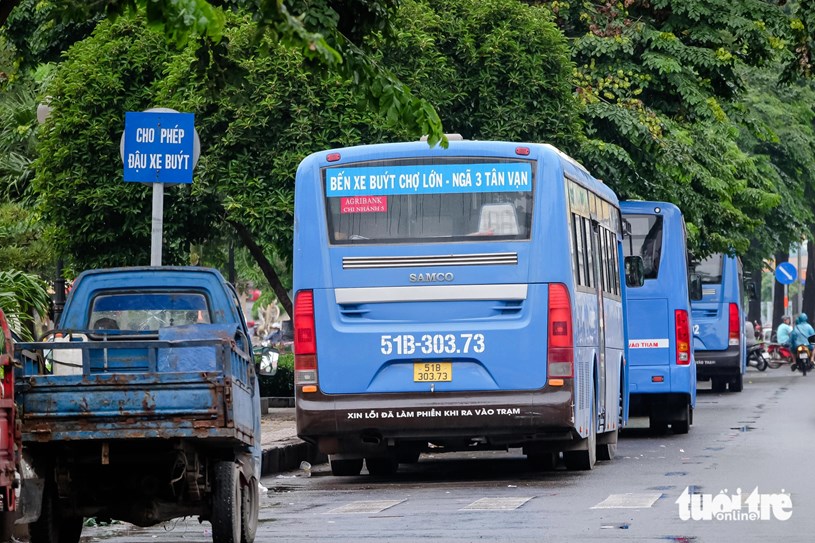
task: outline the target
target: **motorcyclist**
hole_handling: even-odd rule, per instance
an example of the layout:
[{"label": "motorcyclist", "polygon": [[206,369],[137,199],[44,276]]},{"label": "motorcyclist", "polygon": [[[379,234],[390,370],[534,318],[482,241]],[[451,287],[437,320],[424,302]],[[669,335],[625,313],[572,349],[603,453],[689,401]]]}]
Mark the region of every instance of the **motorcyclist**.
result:
[{"label": "motorcyclist", "polygon": [[750,320],[746,319],[744,324],[745,328],[746,345],[748,349],[756,344],[756,336],[754,326]]},{"label": "motorcyclist", "polygon": [[787,315],[782,316],[782,321],[779,325],[776,334],[776,341],[780,344],[789,347],[790,345],[790,336],[792,331],[792,327],[790,324],[791,318]]},{"label": "motorcyclist", "polygon": [[[805,313],[801,313],[796,319],[790,338],[791,347],[794,353],[799,345],[806,345],[810,350],[810,357],[813,350],[813,346],[808,339],[815,334],[815,330],[808,322],[808,318]],[[792,366],[793,372],[797,368],[794,363]]]}]

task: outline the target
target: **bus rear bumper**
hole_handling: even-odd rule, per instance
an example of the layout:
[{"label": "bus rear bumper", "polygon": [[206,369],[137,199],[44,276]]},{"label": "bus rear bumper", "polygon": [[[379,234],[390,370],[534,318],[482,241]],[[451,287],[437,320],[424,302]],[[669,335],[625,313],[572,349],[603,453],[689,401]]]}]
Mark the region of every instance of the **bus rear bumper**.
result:
[{"label": "bus rear bumper", "polygon": [[556,442],[563,443],[580,439],[575,423],[571,387],[533,392],[481,393],[475,395],[463,393],[431,394],[420,396],[414,394],[340,395],[327,395],[320,392],[296,395],[297,432],[300,438],[315,444],[324,454],[353,454],[370,455],[381,454],[390,448],[409,446],[417,448],[436,447],[448,450],[503,449],[535,443]]},{"label": "bus rear bumper", "polygon": [[732,346],[727,349],[720,351],[708,351],[698,350],[694,351],[694,356],[696,363],[698,380],[706,380],[712,377],[732,377],[743,373],[743,368],[741,358],[741,350],[740,346]]}]

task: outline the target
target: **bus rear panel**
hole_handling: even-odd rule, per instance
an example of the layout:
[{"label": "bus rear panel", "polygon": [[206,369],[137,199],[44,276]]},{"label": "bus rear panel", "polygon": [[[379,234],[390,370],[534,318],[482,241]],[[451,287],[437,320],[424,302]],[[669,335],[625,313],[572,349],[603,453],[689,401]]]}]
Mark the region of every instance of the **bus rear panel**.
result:
[{"label": "bus rear panel", "polygon": [[706,381],[711,380],[713,391],[722,392],[726,388],[732,392],[740,392],[743,388],[743,376],[746,370],[746,343],[744,339],[743,277],[742,264],[737,257],[719,253],[710,256],[697,264],[695,270],[701,276],[702,288],[702,299],[692,303],[693,313],[693,344],[697,366],[697,378]]},{"label": "bus rear panel", "polygon": [[[589,296],[575,290],[564,167],[561,155],[549,146],[486,142],[452,142],[446,151],[420,142],[341,149],[311,155],[298,168],[295,205],[295,374],[298,434],[335,460],[367,458],[369,470],[384,458],[392,464],[428,449],[447,450],[524,446],[536,451],[560,451],[579,446],[590,433],[591,405],[591,398],[577,391],[593,389],[594,328],[580,314]],[[600,428],[608,432],[620,426],[615,408],[612,421]],[[622,389],[618,379],[609,384]]]},{"label": "bus rear panel", "polygon": [[681,211],[674,205],[666,202],[626,201],[620,204],[626,233],[623,245],[625,255],[641,257],[645,273],[643,286],[627,290],[626,309],[630,370],[631,416],[648,416],[652,430],[661,430],[670,425],[673,433],[688,433],[696,398],[696,370],[691,345],[691,303],[689,298],[686,231]]}]

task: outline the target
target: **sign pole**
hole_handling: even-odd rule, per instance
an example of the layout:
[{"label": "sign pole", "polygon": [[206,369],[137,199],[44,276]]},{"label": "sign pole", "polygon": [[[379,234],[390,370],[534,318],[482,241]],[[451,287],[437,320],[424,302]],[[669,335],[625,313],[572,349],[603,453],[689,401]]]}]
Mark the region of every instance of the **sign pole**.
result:
[{"label": "sign pole", "polygon": [[151,241],[151,266],[161,266],[162,260],[163,228],[163,212],[164,184],[160,182],[154,182],[153,187],[152,218]]}]

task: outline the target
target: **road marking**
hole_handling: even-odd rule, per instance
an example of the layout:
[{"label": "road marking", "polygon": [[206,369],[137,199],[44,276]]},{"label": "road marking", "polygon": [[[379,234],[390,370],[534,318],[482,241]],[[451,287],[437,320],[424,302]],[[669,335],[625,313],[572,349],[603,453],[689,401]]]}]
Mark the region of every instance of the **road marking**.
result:
[{"label": "road marking", "polygon": [[533,498],[531,497],[519,497],[517,498],[482,498],[459,510],[468,511],[478,510],[482,511],[486,510],[495,511],[505,511],[514,510],[520,507]]},{"label": "road marking", "polygon": [[642,494],[629,493],[625,494],[611,494],[604,500],[590,509],[602,509],[625,508],[637,509],[642,508],[650,508],[663,495],[660,493],[654,493]]},{"label": "road marking", "polygon": [[327,514],[369,514],[378,513],[406,501],[407,500],[379,500],[377,501],[357,501],[349,503],[325,513]]}]

